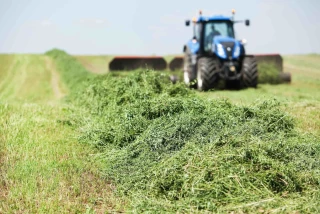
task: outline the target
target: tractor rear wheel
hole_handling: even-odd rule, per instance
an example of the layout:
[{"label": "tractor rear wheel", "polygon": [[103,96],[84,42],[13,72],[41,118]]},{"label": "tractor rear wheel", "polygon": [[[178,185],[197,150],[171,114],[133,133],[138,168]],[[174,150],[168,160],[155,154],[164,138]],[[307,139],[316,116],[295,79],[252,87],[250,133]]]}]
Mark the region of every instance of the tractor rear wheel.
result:
[{"label": "tractor rear wheel", "polygon": [[217,85],[219,81],[219,74],[220,70],[219,61],[217,58],[211,57],[203,57],[198,60],[197,73],[197,85],[199,90],[204,91],[211,89],[217,86]]},{"label": "tractor rear wheel", "polygon": [[252,87],[256,88],[258,83],[258,68],[256,59],[253,57],[245,57],[243,61],[242,70],[242,86],[246,88],[247,87]]}]

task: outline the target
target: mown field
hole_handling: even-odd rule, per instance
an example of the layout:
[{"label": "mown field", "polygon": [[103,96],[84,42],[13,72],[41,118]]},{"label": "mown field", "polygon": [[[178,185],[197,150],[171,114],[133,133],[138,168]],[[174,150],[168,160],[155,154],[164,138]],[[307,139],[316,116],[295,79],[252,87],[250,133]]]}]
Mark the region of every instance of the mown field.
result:
[{"label": "mown field", "polygon": [[215,91],[202,93],[189,90],[182,84],[171,84],[167,76],[159,72],[141,71],[119,76],[107,73],[105,57],[81,56],[73,57],[61,51],[54,50],[42,55],[0,55],[0,193],[0,213],[108,213],[112,212],[189,213],[258,213],[319,213],[320,202],[320,70],[320,55],[285,56],[285,71],[292,72],[292,84],[271,85],[263,84],[256,89]]},{"label": "mown field", "polygon": [[82,213],[93,210],[100,212],[111,210],[116,206],[121,206],[121,201],[113,203],[112,194],[112,187],[109,182],[100,177],[98,163],[91,158],[92,154],[97,153],[92,148],[77,142],[78,131],[69,125],[65,120],[72,111],[72,107],[62,100],[71,90],[60,80],[60,74],[55,67],[55,63],[50,57],[42,55],[0,55],[0,213]]}]

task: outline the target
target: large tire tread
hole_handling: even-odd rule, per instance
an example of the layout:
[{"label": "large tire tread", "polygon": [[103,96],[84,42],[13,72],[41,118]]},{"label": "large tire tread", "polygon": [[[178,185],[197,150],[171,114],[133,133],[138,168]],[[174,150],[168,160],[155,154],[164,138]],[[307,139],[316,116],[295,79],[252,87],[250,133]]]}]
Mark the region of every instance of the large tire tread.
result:
[{"label": "large tire tread", "polygon": [[[198,65],[197,69],[198,75],[197,73],[198,89],[201,90],[206,91],[216,87],[219,81],[219,75],[220,69],[219,62],[217,58],[209,57],[203,57],[198,60]],[[202,83],[198,82],[202,80]]]},{"label": "large tire tread", "polygon": [[242,70],[242,84],[244,88],[251,87],[252,87],[256,88],[258,83],[258,67],[256,59],[253,57],[245,57],[243,61]]}]

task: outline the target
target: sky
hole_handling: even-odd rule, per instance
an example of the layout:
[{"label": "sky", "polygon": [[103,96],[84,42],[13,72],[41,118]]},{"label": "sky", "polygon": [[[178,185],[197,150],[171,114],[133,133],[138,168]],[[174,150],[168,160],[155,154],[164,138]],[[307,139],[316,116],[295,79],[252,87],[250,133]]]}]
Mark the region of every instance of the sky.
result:
[{"label": "sky", "polygon": [[320,0],[199,0],[195,1],[185,0],[164,0],[158,1],[144,0],[18,0],[0,0],[0,53],[43,53],[53,48],[63,49],[71,54],[86,55],[105,55],[109,54],[122,55],[161,55],[182,53],[183,45],[193,36],[192,27],[185,27],[185,20],[197,16],[200,9],[203,11],[203,15],[231,15],[231,10],[236,9],[235,19],[239,20],[250,19],[251,24],[248,28],[242,22],[235,25],[237,39],[244,39],[248,41],[246,48],[248,53],[269,53],[292,54],[320,53]]}]

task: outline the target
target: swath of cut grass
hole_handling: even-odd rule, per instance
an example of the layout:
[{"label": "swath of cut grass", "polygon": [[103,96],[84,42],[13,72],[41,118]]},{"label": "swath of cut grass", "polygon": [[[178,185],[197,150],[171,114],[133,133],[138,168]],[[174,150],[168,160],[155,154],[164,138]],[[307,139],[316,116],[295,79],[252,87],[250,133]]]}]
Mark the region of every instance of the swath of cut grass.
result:
[{"label": "swath of cut grass", "polygon": [[[293,203],[284,210],[288,212],[299,210],[317,212],[319,205],[319,186],[320,148],[318,136],[300,134],[294,129],[295,123],[291,117],[280,108],[281,104],[275,100],[263,101],[254,105],[236,106],[225,100],[217,99],[211,101],[201,98],[181,84],[171,85],[165,75],[154,72],[142,71],[121,79],[106,76],[103,81],[93,82],[85,92],[81,92],[78,102],[89,111],[92,117],[83,127],[82,141],[94,145],[103,152],[104,170],[105,175],[116,183],[120,195],[131,198],[130,209],[136,212],[149,211],[170,212],[207,211],[220,212],[240,210],[245,211],[253,211],[259,208],[270,210]],[[255,203],[260,201],[266,201],[269,203]]]},{"label": "swath of cut grass", "polygon": [[60,73],[63,81],[68,87],[70,91],[68,91],[72,94],[74,92],[78,91],[83,88],[83,84],[81,83],[84,83],[95,76],[91,73],[88,72],[76,59],[69,55],[65,52],[61,50],[55,49],[54,49],[47,52],[46,51],[46,55],[51,57],[51,58],[55,60],[56,66]]},{"label": "swath of cut grass", "polygon": [[[79,90],[74,96],[72,102],[84,108],[84,112],[74,114],[72,119],[82,127],[81,141],[95,146],[100,149],[104,175],[116,185],[118,194],[124,198],[129,198],[128,209],[134,212],[190,212],[194,213],[199,212],[283,212],[290,213],[298,211],[318,213],[320,207],[319,136],[310,134],[303,134],[296,129],[296,123],[291,116],[284,111],[280,103],[274,99],[239,106],[222,99],[209,100],[201,97],[181,84],[174,85],[168,82],[167,76],[156,72],[142,71],[121,78],[117,78],[107,75],[89,81],[85,90]],[[68,60],[60,60],[61,66],[69,64]],[[67,55],[58,59],[68,59]]]}]

